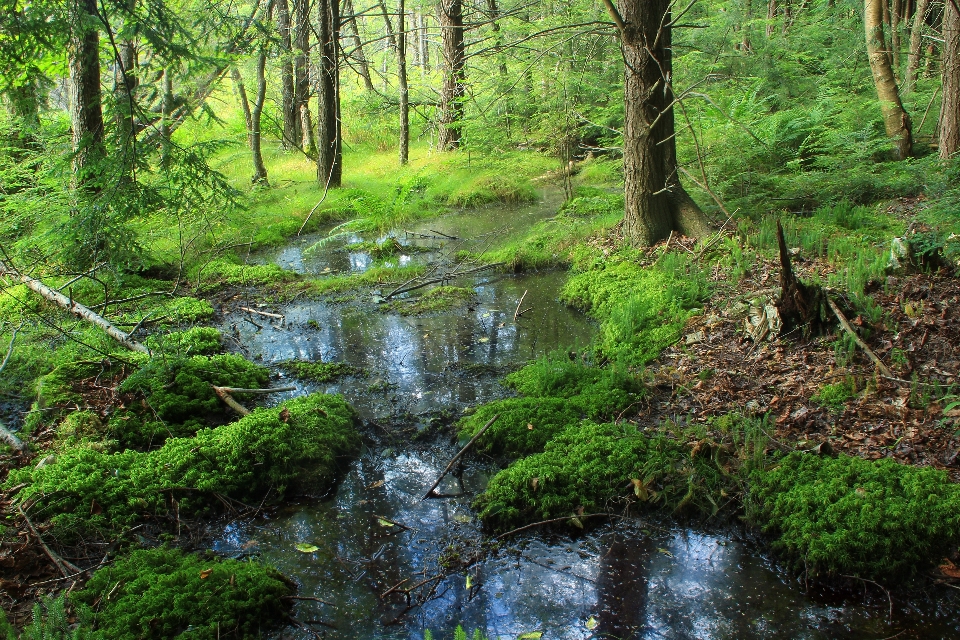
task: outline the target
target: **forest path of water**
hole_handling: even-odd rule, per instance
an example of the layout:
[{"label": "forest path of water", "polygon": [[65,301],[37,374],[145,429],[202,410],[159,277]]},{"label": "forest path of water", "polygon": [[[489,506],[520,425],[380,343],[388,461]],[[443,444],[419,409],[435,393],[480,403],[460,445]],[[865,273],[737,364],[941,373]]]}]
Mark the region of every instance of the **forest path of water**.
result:
[{"label": "forest path of water", "polygon": [[[609,523],[578,537],[533,534],[514,538],[464,571],[448,573],[442,565],[473,553],[482,534],[468,504],[497,469],[490,460],[470,455],[458,474],[447,477],[437,491],[454,497],[420,500],[456,450],[452,437],[435,429],[465,408],[506,394],[497,381],[506,370],[553,349],[587,344],[595,330],[590,321],[557,300],[565,274],[548,272],[515,276],[489,273],[458,282],[478,293],[468,307],[416,318],[381,312],[369,298],[347,303],[302,300],[272,310],[284,315],[283,323],[248,323],[241,312],[227,313],[221,326],[249,356],[269,364],[292,359],[349,363],[370,373],[329,385],[302,384],[284,398],[314,390],[344,393],[370,428],[370,446],[350,466],[333,496],[318,503],[291,504],[266,518],[228,525],[216,539],[218,552],[239,555],[257,553],[300,584],[299,595],[326,601],[299,601],[295,615],[302,621],[319,620],[334,626],[314,626],[327,638],[421,638],[426,628],[447,639],[458,624],[483,630],[490,638],[513,638],[540,630],[545,638],[862,638],[953,637],[957,624],[955,613],[941,612],[920,593],[914,603],[895,602],[894,624],[887,623],[887,595],[871,585],[845,599],[804,593],[802,582],[784,573],[732,528],[689,528],[636,521]],[[408,234],[465,236],[471,249],[497,230],[518,231],[556,212],[557,196],[550,194],[542,202],[521,208],[491,208],[459,212],[394,233],[401,242],[417,244],[426,251],[399,254],[397,263],[434,259],[450,241],[418,238]],[[342,248],[360,237],[346,237],[305,260],[302,250],[317,238],[302,239],[260,258],[306,273],[363,271],[374,261],[368,254]],[[523,293],[533,310],[514,323],[516,303]],[[406,589],[422,582],[408,600],[397,590],[381,599],[394,584]],[[289,630],[284,637],[310,638],[306,632]]]}]

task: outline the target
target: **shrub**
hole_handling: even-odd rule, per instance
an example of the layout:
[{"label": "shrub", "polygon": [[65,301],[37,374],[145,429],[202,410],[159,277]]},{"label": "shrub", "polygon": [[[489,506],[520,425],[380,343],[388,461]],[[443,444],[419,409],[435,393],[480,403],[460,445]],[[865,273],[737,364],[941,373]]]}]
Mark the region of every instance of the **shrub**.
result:
[{"label": "shrub", "polygon": [[842,455],[835,459],[794,452],[782,459],[777,466],[767,471],[755,470],[751,477],[752,518],[774,537],[773,546],[799,569],[803,568],[814,574],[851,575],[869,579],[880,579],[913,574],[948,554],[960,543],[960,486],[952,484],[944,471],[903,465],[888,459],[873,461]]},{"label": "shrub", "polygon": [[97,571],[83,589],[73,596],[83,613],[93,620],[99,633],[112,640],[184,637],[213,640],[219,638],[261,638],[264,632],[286,621],[290,607],[283,599],[294,591],[277,571],[253,561],[224,560],[210,554],[198,555],[186,554],[179,550],[162,547],[138,550]]}]

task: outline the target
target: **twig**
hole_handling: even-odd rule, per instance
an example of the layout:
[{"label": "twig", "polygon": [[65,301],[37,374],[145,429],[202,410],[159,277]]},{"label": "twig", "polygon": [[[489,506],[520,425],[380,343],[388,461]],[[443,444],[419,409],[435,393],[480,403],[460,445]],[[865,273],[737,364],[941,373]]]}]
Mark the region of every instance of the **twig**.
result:
[{"label": "twig", "polygon": [[498,413],[491,418],[471,439],[450,461],[448,465],[421,499],[421,501],[431,496],[434,491],[453,466],[460,458],[489,427],[498,419],[500,414]]},{"label": "twig", "polygon": [[223,388],[211,385],[217,396],[229,407],[242,416],[250,415],[251,411],[240,404],[227,392]]},{"label": "twig", "polygon": [[827,295],[827,302],[842,326],[853,338],[858,346],[860,346],[870,358],[885,377],[894,378],[893,373],[882,361],[860,338],[849,323],[844,315],[834,301]]},{"label": "twig", "polygon": [[443,578],[443,574],[439,574],[429,578],[425,579],[406,589],[402,590],[404,593],[408,594],[420,587],[425,585],[435,580]]},{"label": "twig", "polygon": [[498,540],[505,538],[528,529],[548,524],[566,521],[576,518],[581,520],[585,518],[603,516],[610,517],[614,517],[618,514],[604,513],[593,513],[595,514],[579,515],[572,515],[533,523],[520,527],[499,535],[495,538]]},{"label": "twig", "polygon": [[439,231],[432,229],[427,229],[430,231],[438,235],[448,239],[455,240],[459,240],[459,238],[455,236],[451,236],[443,233]]},{"label": "twig", "polygon": [[519,315],[520,309],[520,307],[528,291],[526,289],[518,302],[513,319],[515,323],[516,322]]},{"label": "twig", "polygon": [[391,587],[380,595],[380,599],[384,598],[388,595],[396,591],[404,584],[409,581],[409,578],[403,580],[395,585]]},{"label": "twig", "polygon": [[213,387],[229,394],[236,393],[269,394],[279,392],[293,391],[298,388],[294,385],[284,387],[260,389],[240,388],[220,386],[221,387],[215,386]]},{"label": "twig", "polygon": [[20,505],[17,505],[17,510],[24,519],[31,532],[40,544],[49,558],[61,572],[65,578],[71,578],[70,573],[66,570],[69,569],[76,574],[83,573],[83,571],[71,563],[63,559],[51,550],[44,542],[27,515],[23,510]]},{"label": "twig", "polygon": [[878,583],[874,581],[856,576],[841,574],[842,577],[859,580],[866,583],[867,582],[873,584],[882,590],[886,595],[888,599],[889,607],[888,622],[892,622],[893,608],[893,600],[888,590]]},{"label": "twig", "polygon": [[261,311],[246,307],[241,306],[239,309],[246,312],[259,315],[276,319],[284,320],[285,316],[284,315]]},{"label": "twig", "polygon": [[129,331],[127,335],[131,336],[135,335],[142,325],[149,319],[151,315],[153,315],[154,311],[150,311]]},{"label": "twig", "polygon": [[[393,296],[412,291],[434,284],[445,282],[454,278],[486,270],[502,265],[504,263],[492,263],[457,273],[451,272],[425,281],[419,284],[405,288],[401,284],[401,288],[396,289],[387,295],[384,299],[388,300]],[[416,280],[416,279],[407,282],[409,283]]]},{"label": "twig", "polygon": [[332,163],[327,178],[322,196],[318,202],[311,210],[299,229],[296,237],[300,237],[304,229],[312,217],[312,216],[325,200],[328,194],[333,171],[337,163]]},{"label": "twig", "polygon": [[281,599],[289,600],[306,601],[314,601],[331,606],[335,606],[334,604],[321,599],[316,597],[308,596],[281,596]]},{"label": "twig", "polygon": [[288,620],[296,627],[307,631],[319,640],[323,640],[323,637],[313,629],[295,619],[293,616],[289,616]]}]

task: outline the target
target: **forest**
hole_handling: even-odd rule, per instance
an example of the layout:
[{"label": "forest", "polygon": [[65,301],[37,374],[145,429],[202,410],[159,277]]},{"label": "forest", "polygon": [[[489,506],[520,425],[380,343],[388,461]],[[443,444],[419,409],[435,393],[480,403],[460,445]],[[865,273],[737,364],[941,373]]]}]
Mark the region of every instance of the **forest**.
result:
[{"label": "forest", "polygon": [[254,0],[0,0],[0,638],[11,640],[183,638],[475,638],[960,638],[960,2],[956,0]]}]

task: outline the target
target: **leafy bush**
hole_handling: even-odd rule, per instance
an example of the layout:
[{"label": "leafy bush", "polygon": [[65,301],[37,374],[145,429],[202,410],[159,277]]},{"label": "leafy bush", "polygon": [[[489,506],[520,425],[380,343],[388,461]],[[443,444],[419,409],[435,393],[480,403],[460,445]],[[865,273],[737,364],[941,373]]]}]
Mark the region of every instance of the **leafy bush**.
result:
[{"label": "leafy bush", "polygon": [[90,530],[115,531],[145,517],[163,516],[173,509],[172,499],[181,514],[199,514],[211,506],[217,493],[243,500],[260,500],[269,489],[280,498],[289,489],[321,494],[331,486],[339,470],[338,459],[356,452],[360,444],[352,408],[339,396],[316,394],[291,400],[276,408],[258,410],[236,422],[214,429],[203,429],[191,438],[169,438],[161,448],[144,453],[131,450],[108,454],[88,448],[67,449],[50,464],[11,471],[6,486],[25,485],[16,496],[17,503],[34,502],[30,512],[39,520],[51,520],[59,535],[67,537]]},{"label": "leafy bush", "polygon": [[889,459],[870,461],[844,455],[829,458],[794,452],[785,457],[772,470],[755,470],[751,477],[752,518],[774,537],[773,546],[798,568],[815,574],[852,575],[870,579],[882,579],[914,574],[948,554],[960,543],[960,486],[952,484],[944,471],[899,464]]},{"label": "leafy bush", "polygon": [[214,640],[218,638],[260,638],[268,630],[286,621],[290,606],[283,598],[293,594],[290,584],[275,570],[253,561],[224,560],[210,554],[200,555],[186,554],[179,550],[164,547],[138,550],[97,571],[83,589],[71,597],[94,623],[100,635],[113,640],[184,637]]}]

